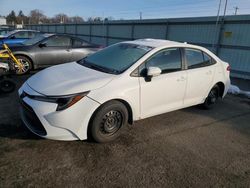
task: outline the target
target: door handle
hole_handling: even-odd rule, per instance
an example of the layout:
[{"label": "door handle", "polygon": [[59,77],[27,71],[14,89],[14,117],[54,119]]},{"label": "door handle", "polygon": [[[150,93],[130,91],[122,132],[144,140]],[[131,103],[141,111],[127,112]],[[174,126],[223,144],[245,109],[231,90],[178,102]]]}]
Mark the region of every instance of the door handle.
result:
[{"label": "door handle", "polygon": [[179,81],[177,82],[184,81],[186,80],[184,76],[182,76],[176,80]]},{"label": "door handle", "polygon": [[205,73],[208,75],[211,75],[212,73],[212,71],[210,69],[209,71]]}]

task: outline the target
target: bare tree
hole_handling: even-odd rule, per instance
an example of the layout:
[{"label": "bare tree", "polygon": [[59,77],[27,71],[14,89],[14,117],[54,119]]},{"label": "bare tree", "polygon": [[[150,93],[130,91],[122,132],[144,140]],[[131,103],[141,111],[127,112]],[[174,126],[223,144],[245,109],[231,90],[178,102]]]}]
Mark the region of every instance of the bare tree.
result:
[{"label": "bare tree", "polygon": [[70,19],[69,18],[66,14],[61,13],[56,15],[52,18],[53,22],[54,23],[69,23]]},{"label": "bare tree", "polygon": [[70,22],[73,23],[80,23],[84,22],[84,19],[83,18],[78,16],[73,16],[75,17],[70,17]]},{"label": "bare tree", "polygon": [[32,24],[37,24],[44,23],[44,21],[45,21],[47,17],[45,16],[41,10],[35,9],[36,10],[31,10],[30,12],[29,23]]}]

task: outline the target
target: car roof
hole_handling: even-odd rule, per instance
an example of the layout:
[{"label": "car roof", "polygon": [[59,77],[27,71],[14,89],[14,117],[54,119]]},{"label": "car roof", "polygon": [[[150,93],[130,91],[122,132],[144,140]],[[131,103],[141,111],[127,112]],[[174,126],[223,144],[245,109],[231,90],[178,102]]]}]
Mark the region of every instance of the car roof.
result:
[{"label": "car roof", "polygon": [[197,46],[189,44],[188,45],[185,41],[184,43],[180,42],[173,41],[160,39],[155,39],[147,38],[145,39],[139,39],[132,41],[128,41],[125,43],[130,43],[140,45],[146,46],[154,48],[163,47],[170,47],[174,46],[187,47],[197,47]]},{"label": "car roof", "polygon": [[27,30],[23,29],[19,29],[17,30],[13,30],[13,32],[26,31],[27,32],[28,31],[35,32],[39,32],[41,31],[33,30]]}]

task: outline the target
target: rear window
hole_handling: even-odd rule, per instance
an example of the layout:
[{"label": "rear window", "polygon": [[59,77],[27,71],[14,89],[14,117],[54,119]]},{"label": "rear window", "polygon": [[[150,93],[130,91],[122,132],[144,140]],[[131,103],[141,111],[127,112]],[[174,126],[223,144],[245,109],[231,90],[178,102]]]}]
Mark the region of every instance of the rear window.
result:
[{"label": "rear window", "polygon": [[214,62],[212,58],[205,53],[199,50],[193,49],[186,49],[185,52],[187,62],[188,66],[188,69],[198,68],[211,65],[215,63]]}]

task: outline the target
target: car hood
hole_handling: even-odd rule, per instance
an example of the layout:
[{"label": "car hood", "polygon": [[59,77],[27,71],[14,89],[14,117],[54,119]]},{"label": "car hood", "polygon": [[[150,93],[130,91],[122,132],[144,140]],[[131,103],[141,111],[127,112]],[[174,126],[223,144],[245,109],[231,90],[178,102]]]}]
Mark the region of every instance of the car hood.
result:
[{"label": "car hood", "polygon": [[73,62],[74,63],[68,63],[51,67],[37,73],[27,80],[27,84],[34,90],[39,93],[48,96],[58,96],[67,95],[89,91],[100,88],[108,83],[113,79],[115,75],[105,73],[88,68],[77,63]]}]

